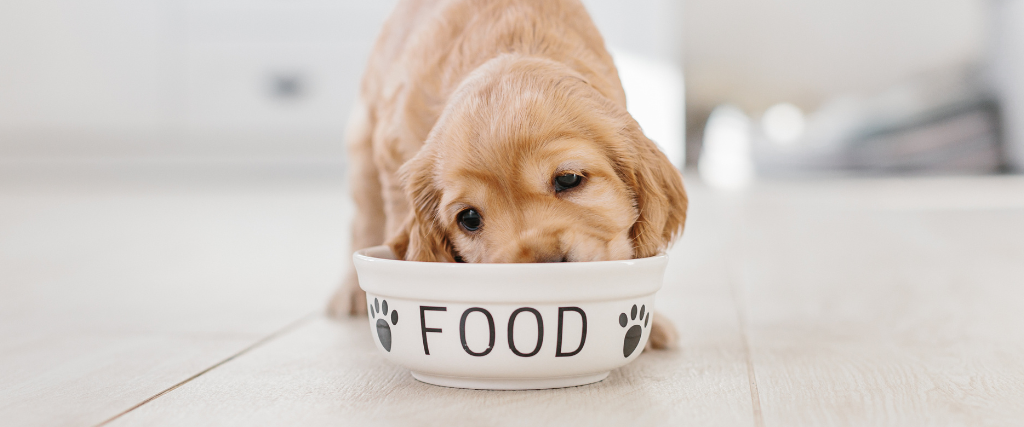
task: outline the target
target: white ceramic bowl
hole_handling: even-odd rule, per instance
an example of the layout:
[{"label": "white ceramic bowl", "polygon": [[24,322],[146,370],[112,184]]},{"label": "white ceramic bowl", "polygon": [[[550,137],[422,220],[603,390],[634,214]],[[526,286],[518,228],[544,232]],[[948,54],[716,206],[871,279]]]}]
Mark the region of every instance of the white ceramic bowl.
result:
[{"label": "white ceramic bowl", "polygon": [[662,284],[668,256],[662,255],[641,259],[614,261],[534,264],[468,264],[397,261],[387,247],[381,246],[358,251],[353,257],[361,287],[366,291],[372,338],[387,359],[410,369],[417,380],[437,385],[479,389],[539,389],[581,385],[603,380],[611,370],[631,362],[640,354],[649,336],[656,292]]}]

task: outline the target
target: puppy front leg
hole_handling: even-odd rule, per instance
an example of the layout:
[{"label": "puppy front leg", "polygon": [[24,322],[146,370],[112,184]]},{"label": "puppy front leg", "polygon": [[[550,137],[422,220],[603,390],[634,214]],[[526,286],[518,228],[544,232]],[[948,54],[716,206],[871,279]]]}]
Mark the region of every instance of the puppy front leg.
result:
[{"label": "puppy front leg", "polygon": [[670,320],[665,316],[655,311],[652,321],[651,330],[646,348],[653,349],[668,349],[673,348],[677,345],[679,338],[678,332]]},{"label": "puppy front leg", "polygon": [[346,138],[349,145],[349,185],[355,204],[355,214],[353,220],[350,250],[345,262],[348,273],[328,304],[327,311],[331,317],[366,314],[365,293],[359,286],[357,276],[353,266],[351,254],[357,250],[384,244],[384,211],[379,172],[373,160],[372,143],[372,133],[373,125],[362,102],[357,102],[349,121]]}]

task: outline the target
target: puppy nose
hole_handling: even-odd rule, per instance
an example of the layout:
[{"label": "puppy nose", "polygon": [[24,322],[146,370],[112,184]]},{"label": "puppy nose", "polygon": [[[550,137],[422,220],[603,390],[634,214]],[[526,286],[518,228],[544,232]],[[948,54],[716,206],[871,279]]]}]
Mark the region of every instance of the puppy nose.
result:
[{"label": "puppy nose", "polygon": [[557,249],[548,247],[546,248],[535,248],[524,249],[521,253],[523,261],[521,262],[544,263],[548,263],[567,262],[567,254],[563,253]]},{"label": "puppy nose", "polygon": [[522,233],[501,251],[497,251],[495,258],[498,262],[533,263],[566,262],[568,253],[564,250],[560,240],[560,233],[555,230],[532,229]]},{"label": "puppy nose", "polygon": [[532,263],[544,263],[567,262],[567,255],[556,251],[544,250],[540,250],[534,247],[527,246],[523,247],[519,247],[515,254],[510,257],[506,258],[505,262]]}]

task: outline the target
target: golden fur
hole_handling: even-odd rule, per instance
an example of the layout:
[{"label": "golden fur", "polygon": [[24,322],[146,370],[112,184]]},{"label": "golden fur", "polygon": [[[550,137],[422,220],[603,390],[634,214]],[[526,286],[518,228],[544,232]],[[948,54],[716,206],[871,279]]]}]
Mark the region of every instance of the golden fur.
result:
[{"label": "golden fur", "polygon": [[[403,259],[420,261],[525,262],[609,260],[651,256],[664,251],[684,226],[687,201],[680,175],[626,111],[625,97],[615,68],[602,39],[582,5],[576,0],[408,0],[399,3],[375,45],[348,132],[353,192],[357,206],[353,232],[353,250],[386,243]],[[353,272],[331,303],[332,313],[361,313],[366,307]],[[456,214],[471,207],[483,217],[483,226],[473,233],[457,225]],[[669,346],[675,337],[670,325],[658,316],[651,339],[655,346]],[[566,172],[584,176],[580,186],[556,193],[553,178]]]}]

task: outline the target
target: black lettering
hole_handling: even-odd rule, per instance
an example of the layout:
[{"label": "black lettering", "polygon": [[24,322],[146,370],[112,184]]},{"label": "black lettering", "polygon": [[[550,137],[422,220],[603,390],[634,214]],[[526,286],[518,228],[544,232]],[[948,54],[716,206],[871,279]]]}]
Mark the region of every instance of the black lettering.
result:
[{"label": "black lettering", "polygon": [[[576,355],[583,349],[585,342],[587,331],[587,322],[586,315],[583,310],[578,307],[559,307],[558,320],[556,351],[556,357],[567,357]],[[582,327],[581,340],[577,349],[568,353],[562,353],[563,316],[566,311],[573,311],[579,313],[582,320]]]},{"label": "black lettering", "polygon": [[[464,312],[461,318],[460,325],[460,337],[463,348],[469,355],[480,357],[489,354],[493,348],[495,340],[495,329],[492,315],[485,309],[478,307],[472,307]],[[465,329],[467,317],[471,312],[481,312],[486,316],[489,328],[489,341],[487,349],[479,353],[474,352],[468,347],[466,339]]]},{"label": "black lettering", "polygon": [[427,332],[439,333],[443,332],[441,328],[427,328],[425,325],[425,311],[446,311],[446,307],[426,306],[420,306],[420,314],[422,337],[424,351],[426,355],[430,355],[427,340]]},{"label": "black lettering", "polygon": [[[521,357],[531,357],[539,353],[542,346],[543,338],[543,323],[541,315],[535,308],[523,307],[514,311],[511,315],[508,322],[508,344],[513,353]],[[538,336],[535,348],[532,352],[524,354],[517,349],[514,343],[514,321],[519,314],[524,311],[532,313],[536,317],[538,330]]]}]

